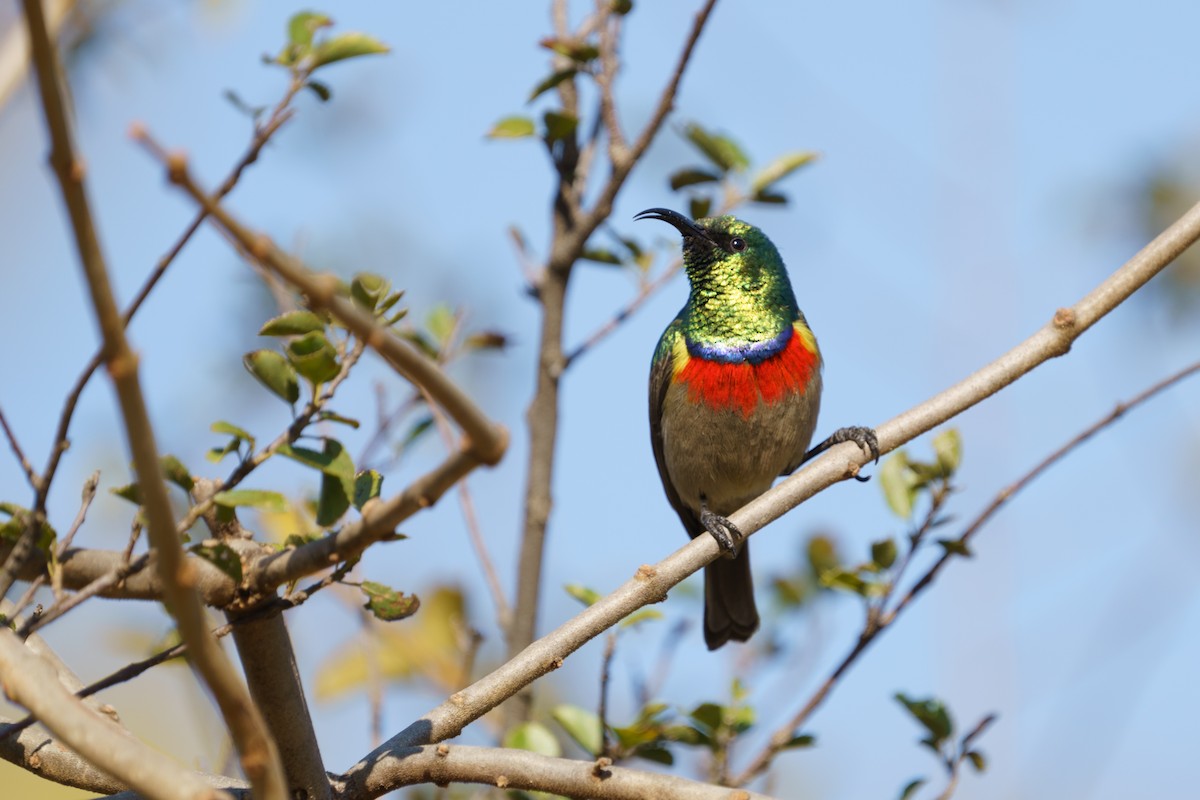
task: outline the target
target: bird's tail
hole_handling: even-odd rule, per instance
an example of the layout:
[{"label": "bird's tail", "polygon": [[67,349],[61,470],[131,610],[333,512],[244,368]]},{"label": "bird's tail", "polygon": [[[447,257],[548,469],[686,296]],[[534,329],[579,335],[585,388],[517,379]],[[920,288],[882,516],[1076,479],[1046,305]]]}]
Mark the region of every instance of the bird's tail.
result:
[{"label": "bird's tail", "polygon": [[744,543],[734,559],[720,558],[705,567],[705,600],[704,631],[706,644],[710,650],[715,650],[730,640],[747,641],[759,626],[759,617],[756,609],[747,543]]}]

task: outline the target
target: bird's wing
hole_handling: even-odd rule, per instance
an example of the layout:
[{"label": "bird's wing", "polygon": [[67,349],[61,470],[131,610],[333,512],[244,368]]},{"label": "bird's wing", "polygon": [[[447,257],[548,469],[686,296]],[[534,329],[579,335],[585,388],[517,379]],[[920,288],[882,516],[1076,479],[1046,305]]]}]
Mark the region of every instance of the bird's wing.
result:
[{"label": "bird's wing", "polygon": [[697,514],[683,504],[669,476],[665,462],[662,426],[663,405],[674,374],[676,344],[683,335],[680,322],[677,318],[668,327],[658,343],[651,366],[649,385],[649,418],[652,448],[661,481],[669,502],[679,516],[685,528],[693,538],[705,530]]}]

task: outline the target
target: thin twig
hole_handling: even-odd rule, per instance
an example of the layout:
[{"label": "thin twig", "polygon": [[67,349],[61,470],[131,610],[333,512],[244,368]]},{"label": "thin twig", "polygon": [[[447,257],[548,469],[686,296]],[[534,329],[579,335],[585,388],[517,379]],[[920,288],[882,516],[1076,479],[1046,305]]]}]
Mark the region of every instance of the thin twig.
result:
[{"label": "thin twig", "polygon": [[41,479],[22,449],[1,408],[0,410],[0,426],[16,459],[20,465],[31,487],[37,492],[41,483]]},{"label": "thin twig", "polygon": [[[880,613],[876,624],[865,628],[852,648],[796,714],[773,734],[768,744],[744,771],[730,783],[736,786],[744,785],[762,773],[836,686],[842,676],[877,637],[894,623],[902,612],[924,591],[930,586],[938,574],[955,556],[947,549],[940,558],[920,577],[891,610]],[[1057,449],[1011,485],[1001,490],[991,502],[965,529],[956,541],[963,546],[1015,495],[1049,468],[1097,433],[1116,422],[1123,414],[1200,370],[1200,361],[1156,383],[1129,400],[1119,404],[1108,414],[1091,425]]]},{"label": "thin twig", "polygon": [[677,259],[652,280],[641,285],[636,295],[610,318],[591,333],[565,357],[564,370],[572,366],[579,357],[593,348],[613,332],[640,308],[678,273],[682,267],[682,261]]},{"label": "thin twig", "polygon": [[610,757],[613,755],[611,742],[608,733],[607,715],[612,661],[615,655],[617,636],[616,632],[610,631],[606,637],[605,646],[602,658],[599,693],[598,710],[601,744],[600,756]]}]

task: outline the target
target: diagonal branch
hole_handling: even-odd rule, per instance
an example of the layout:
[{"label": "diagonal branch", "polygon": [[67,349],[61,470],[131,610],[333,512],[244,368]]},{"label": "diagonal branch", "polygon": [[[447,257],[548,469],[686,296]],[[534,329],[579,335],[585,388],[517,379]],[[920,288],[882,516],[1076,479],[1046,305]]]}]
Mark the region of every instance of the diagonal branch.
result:
[{"label": "diagonal branch", "polygon": [[[656,565],[640,567],[632,579],[470,686],[459,691],[360,761],[355,770],[390,761],[409,747],[441,741],[458,734],[469,724],[538,678],[560,667],[568,655],[642,606],[663,600],[671,588],[718,557],[721,552],[713,537],[698,537]],[[881,452],[888,452],[960,414],[1053,357],[1066,353],[1075,339],[1152,278],[1200,236],[1200,207],[1199,203],[1073,307],[1059,309],[1047,325],[995,361],[955,385],[876,428]],[[820,491],[855,474],[871,457],[848,442],[834,447],[731,516],[731,521],[748,536]]]},{"label": "diagonal branch", "polygon": [[158,459],[158,453],[138,377],[138,361],[125,336],[123,322],[116,305],[85,191],[83,163],[76,156],[63,96],[62,78],[56,53],[47,32],[40,0],[23,0],[41,99],[51,140],[51,162],[60,185],[103,340],[106,365],[115,387],[144,501],[151,541],[158,553],[158,567],[168,607],[175,618],[182,638],[188,642],[193,664],[208,684],[229,726],[257,796],[278,800],[286,798],[286,787],[278,757],[261,718],[227,658],[207,630],[203,609],[192,583],[194,574],[185,561]]}]

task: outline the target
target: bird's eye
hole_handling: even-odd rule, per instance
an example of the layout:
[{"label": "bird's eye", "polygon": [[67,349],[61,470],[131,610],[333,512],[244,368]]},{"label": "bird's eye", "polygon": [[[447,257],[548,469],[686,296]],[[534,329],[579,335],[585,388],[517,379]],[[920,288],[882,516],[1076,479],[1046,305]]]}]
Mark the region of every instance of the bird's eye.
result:
[{"label": "bird's eye", "polygon": [[747,245],[746,240],[741,237],[735,237],[730,240],[730,249],[735,252],[740,252],[745,250]]}]

